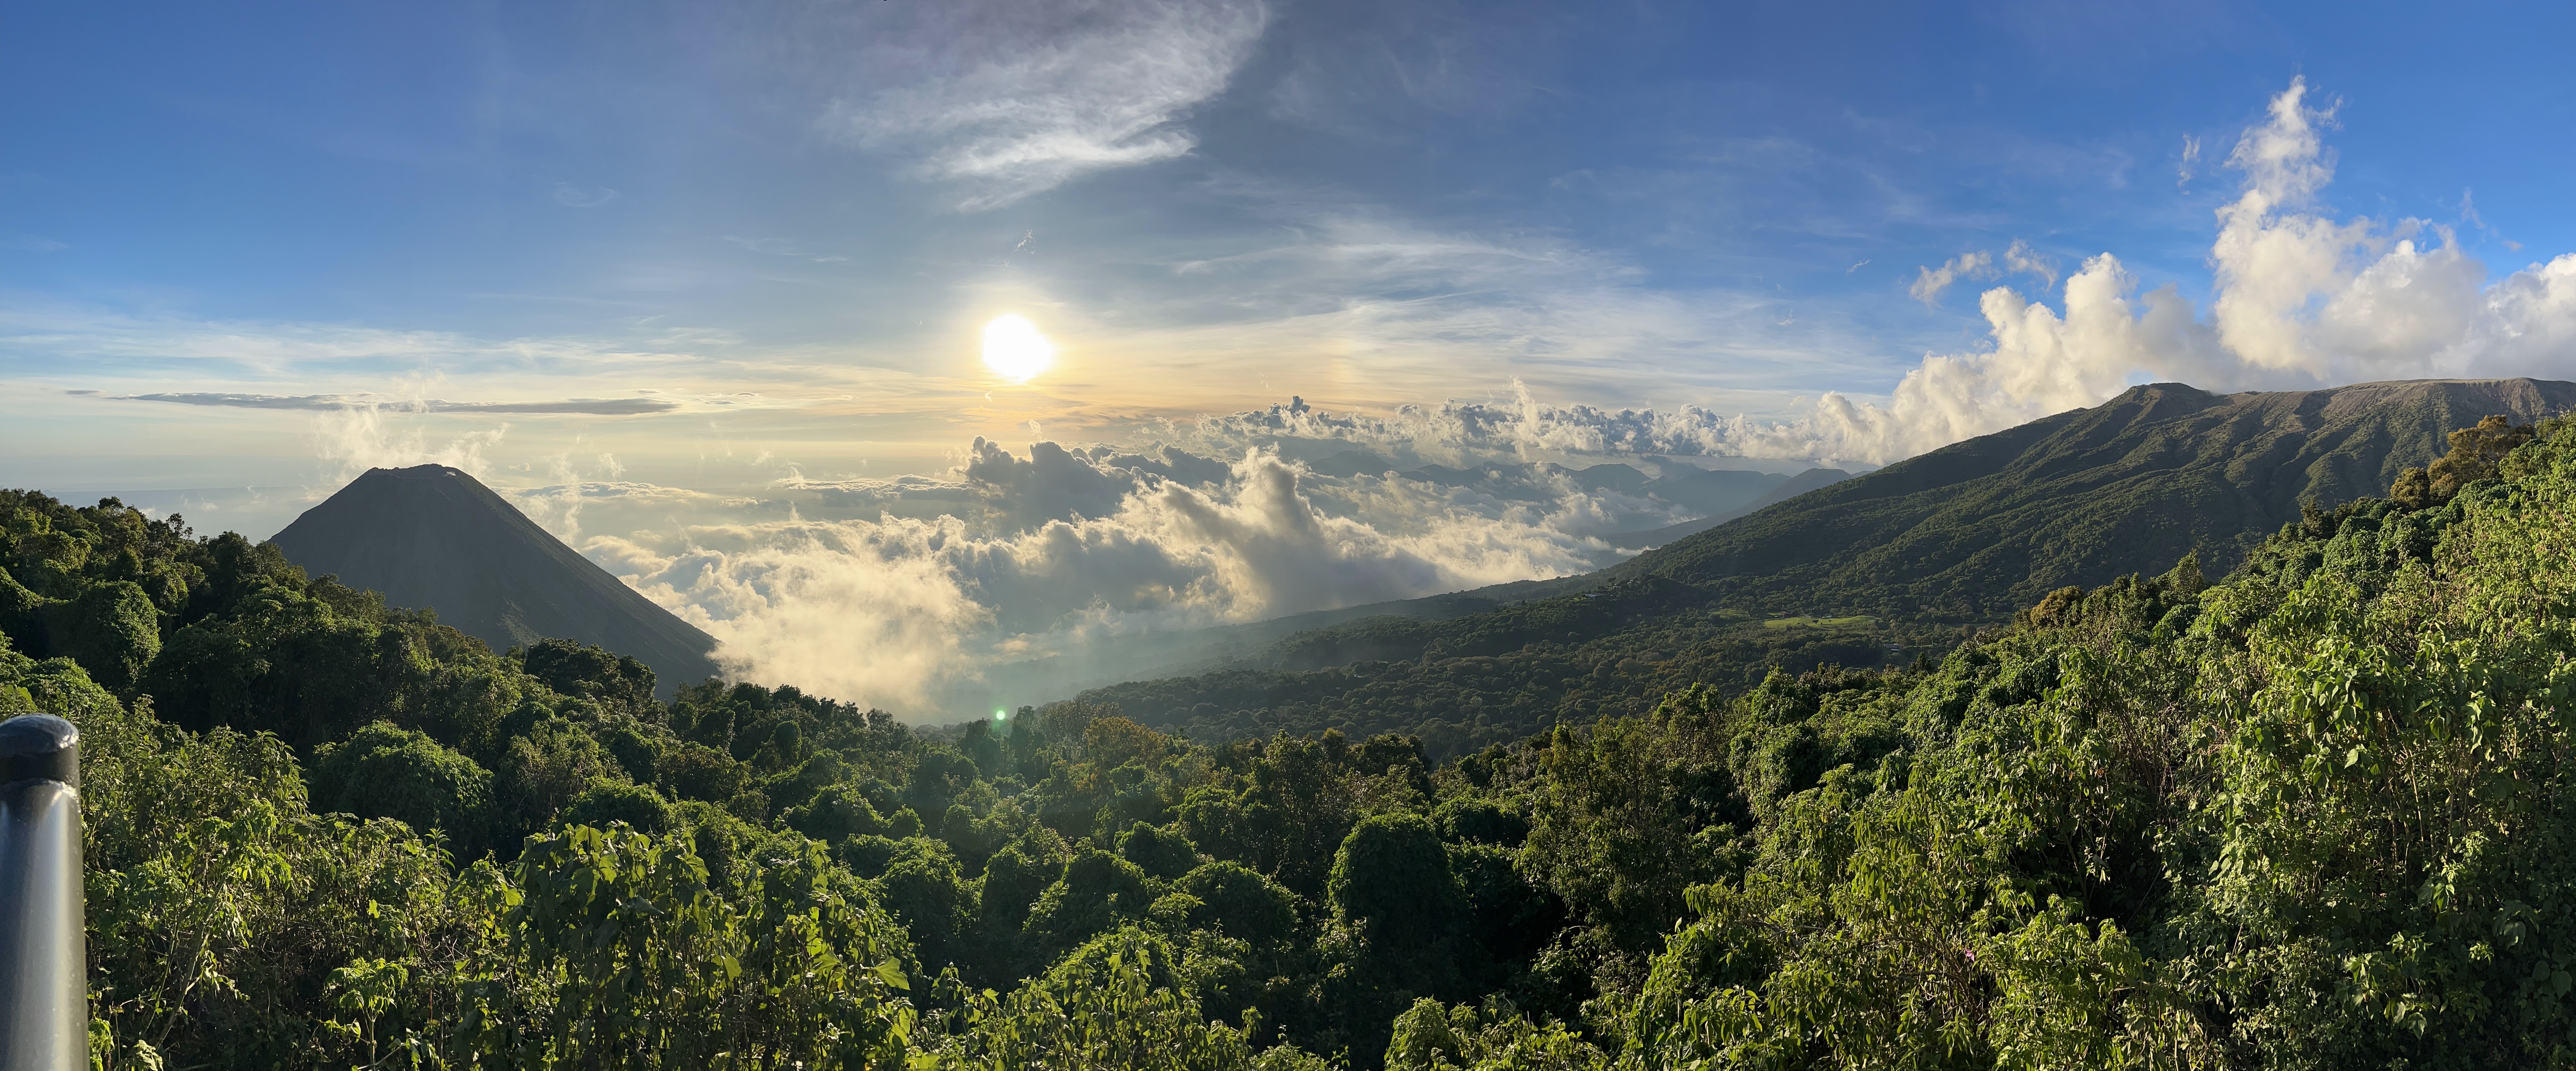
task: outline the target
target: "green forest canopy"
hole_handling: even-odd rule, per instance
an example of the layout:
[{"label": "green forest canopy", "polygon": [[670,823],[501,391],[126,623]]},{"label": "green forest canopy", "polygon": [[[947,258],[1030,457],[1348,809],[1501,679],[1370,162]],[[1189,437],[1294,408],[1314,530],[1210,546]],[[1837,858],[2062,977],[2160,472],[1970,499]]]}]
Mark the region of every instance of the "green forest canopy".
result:
[{"label": "green forest canopy", "polygon": [[664,704],[633,660],[559,641],[498,655],[430,617],[292,569],[271,550],[108,503],[77,510],[37,494],[0,491],[0,712],[52,711],[82,726],[95,1048],[104,1067],[1770,1067],[2472,1067],[2576,1064],[2576,752],[2560,713],[2576,694],[2576,438],[2547,423],[2534,436],[2479,430],[2439,473],[2284,527],[2214,586],[2189,558],[2162,575],[2049,593],[2015,620],[1918,667],[1774,672],[1740,692],[1689,686],[1639,715],[1566,725],[1433,763],[1413,737],[1318,734],[1197,743],[1079,701],[935,733],[786,688],[694,683]]}]

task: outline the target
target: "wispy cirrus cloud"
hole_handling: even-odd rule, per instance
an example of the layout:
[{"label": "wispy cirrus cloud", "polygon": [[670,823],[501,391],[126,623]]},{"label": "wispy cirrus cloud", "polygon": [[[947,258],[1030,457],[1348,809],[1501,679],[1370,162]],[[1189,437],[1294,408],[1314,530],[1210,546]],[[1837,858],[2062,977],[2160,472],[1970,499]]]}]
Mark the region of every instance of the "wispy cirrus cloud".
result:
[{"label": "wispy cirrus cloud", "polygon": [[351,324],[210,319],[135,314],[88,305],[25,302],[0,304],[0,369],[13,362],[59,367],[66,361],[78,361],[100,378],[186,369],[193,373],[247,379],[263,377],[473,371],[564,372],[587,375],[706,361],[708,347],[721,343],[670,328],[636,339],[536,337],[492,339],[450,331],[388,329]]},{"label": "wispy cirrus cloud", "polygon": [[606,206],[619,198],[620,190],[604,187],[582,187],[567,183],[557,182],[551,198],[557,203],[569,207],[586,209]]},{"label": "wispy cirrus cloud", "polygon": [[833,101],[824,120],[826,128],[872,149],[915,157],[922,177],[957,184],[956,208],[973,212],[1006,205],[1088,173],[1170,159],[1190,152],[1198,142],[1183,123],[1190,111],[1223,91],[1268,23],[1269,11],[1256,0],[1172,0],[1160,3],[1064,5],[1044,8],[1015,4],[940,5],[941,12],[903,50],[883,50],[888,67],[913,75],[865,95]]},{"label": "wispy cirrus cloud", "polygon": [[817,250],[806,243],[791,239],[779,238],[747,238],[726,234],[724,240],[750,251],[776,256],[810,260],[817,263],[847,262],[850,257]]}]

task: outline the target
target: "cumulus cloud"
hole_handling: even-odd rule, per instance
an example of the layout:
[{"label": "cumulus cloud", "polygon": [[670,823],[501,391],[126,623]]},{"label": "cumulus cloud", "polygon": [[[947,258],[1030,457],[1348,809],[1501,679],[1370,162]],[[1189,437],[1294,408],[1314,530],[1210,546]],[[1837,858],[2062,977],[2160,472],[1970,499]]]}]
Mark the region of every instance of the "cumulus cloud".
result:
[{"label": "cumulus cloud", "polygon": [[1984,251],[1974,251],[1951,259],[1938,268],[1918,267],[1918,278],[1908,286],[1908,293],[1927,305],[1934,304],[1949,287],[1962,280],[1990,279],[1995,277],[1992,254]]},{"label": "cumulus cloud", "polygon": [[2038,253],[2024,239],[2015,238],[2004,254],[2005,266],[2014,272],[2030,275],[2041,279],[2041,290],[2054,289],[2059,276],[2057,262]]},{"label": "cumulus cloud", "polygon": [[[2322,140],[2334,109],[2313,107],[2302,78],[2270,102],[2265,121],[2243,134],[2227,162],[2244,175],[2240,196],[2219,209],[2212,251],[2214,296],[2205,315],[2170,285],[2140,295],[2136,278],[2110,253],[2095,255],[2066,281],[2061,311],[2000,286],[1980,296],[1992,346],[1983,352],[1928,356],[1904,377],[1886,408],[1827,393],[1811,416],[1769,426],[1767,434],[1811,440],[1820,455],[1890,461],[2069,408],[2096,404],[2141,379],[2179,380],[2214,390],[2291,389],[2388,378],[2564,374],[2576,356],[2576,253],[2529,265],[2490,284],[2486,267],[2461,249],[2450,229],[2422,220],[2335,219],[2317,203],[2333,177],[2334,157]],[[1986,265],[1961,257],[1917,280],[1918,297]]]},{"label": "cumulus cloud", "polygon": [[1951,259],[1938,268],[1918,267],[1918,278],[1908,286],[1908,293],[1928,306],[1936,304],[1952,285],[1964,281],[1980,281],[1998,279],[2004,270],[2039,278],[2043,290],[2053,289],[2058,279],[2058,267],[2055,261],[2039,253],[2024,239],[2015,238],[2002,256],[2000,269],[1995,255],[1987,251],[1973,251]]},{"label": "cumulus cloud", "polygon": [[[933,713],[992,662],[1064,653],[1097,636],[1171,631],[1417,596],[1593,568],[1612,552],[1567,526],[1604,508],[1601,503],[1524,503],[1390,474],[1329,478],[1270,451],[1250,450],[1228,464],[1170,449],[1129,453],[1042,444],[1023,458],[980,441],[954,484],[972,495],[969,507],[927,518],[775,516],[680,525],[580,541],[585,553],[720,639],[719,662],[746,679],[778,681],[907,713]],[[596,484],[567,490],[593,500],[654,496],[628,485]],[[1053,499],[1033,492],[1048,478],[1080,484]],[[561,502],[550,488],[521,498]]]},{"label": "cumulus cloud", "polygon": [[311,433],[316,455],[339,466],[339,480],[344,483],[371,468],[396,468],[430,464],[446,465],[482,478],[490,469],[485,453],[500,443],[506,433],[506,425],[474,430],[443,442],[432,443],[422,428],[415,426],[398,430],[387,420],[387,407],[364,404],[341,407],[316,418]]},{"label": "cumulus cloud", "polygon": [[867,146],[917,155],[924,176],[959,184],[961,211],[1002,206],[1089,172],[1154,162],[1187,154],[1197,143],[1182,123],[1189,111],[1223,90],[1269,21],[1265,5],[1241,0],[1167,0],[1129,4],[1073,4],[1041,9],[1017,4],[965,5],[925,34],[942,39],[917,54],[943,57],[916,80],[833,105],[827,122]]},{"label": "cumulus cloud", "polygon": [[1494,402],[1450,401],[1434,406],[1403,405],[1384,415],[1326,411],[1297,400],[1267,408],[1158,424],[1160,434],[1210,450],[1293,442],[1345,442],[1384,452],[1402,464],[1483,465],[1500,458],[1525,463],[1667,457],[1695,457],[1870,466],[1890,461],[1870,434],[1854,434],[1854,428],[1870,421],[1869,407],[1828,392],[1809,414],[1782,420],[1768,420],[1689,404],[1671,409],[1603,407],[1547,402],[1521,381],[1513,380],[1508,400]]}]

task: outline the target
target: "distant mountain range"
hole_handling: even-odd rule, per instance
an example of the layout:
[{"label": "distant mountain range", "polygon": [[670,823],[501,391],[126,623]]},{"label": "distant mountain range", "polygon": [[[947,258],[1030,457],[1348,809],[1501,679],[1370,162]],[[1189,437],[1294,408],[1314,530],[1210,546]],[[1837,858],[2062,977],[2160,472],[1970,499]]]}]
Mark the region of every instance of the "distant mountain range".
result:
[{"label": "distant mountain range", "polygon": [[311,575],[336,574],[343,584],[382,592],[391,605],[435,609],[440,621],[476,637],[498,650],[551,638],[571,638],[635,658],[653,669],[664,697],[676,686],[714,675],[713,638],[654,603],[558,540],[473,477],[452,467],[432,464],[400,469],[371,469],[272,537],[273,544]]},{"label": "distant mountain range", "polygon": [[[2443,454],[2447,433],[2495,413],[2523,423],[2576,408],[2576,383],[2518,379],[2376,383],[2307,391],[2215,394],[2176,383],[2138,386],[2109,401],[1952,445],[1864,475],[1823,483],[1590,575],[1501,585],[1446,597],[1439,611],[1416,615],[1413,602],[1384,603],[1379,613],[1294,635],[1197,675],[1095,688],[1082,698],[1118,703],[1140,721],[1206,738],[1343,726],[1349,732],[1411,731],[1440,753],[1521,736],[1553,720],[1637,711],[1669,690],[1695,682],[1741,687],[1772,667],[1881,664],[2002,620],[2062,585],[2098,586],[2126,573],[2160,573],[2194,552],[2209,576],[2227,573],[2265,536],[2300,517],[2303,502],[2327,507],[2385,491],[2400,471]],[[1454,612],[1480,598],[1495,606],[1479,613]]]}]

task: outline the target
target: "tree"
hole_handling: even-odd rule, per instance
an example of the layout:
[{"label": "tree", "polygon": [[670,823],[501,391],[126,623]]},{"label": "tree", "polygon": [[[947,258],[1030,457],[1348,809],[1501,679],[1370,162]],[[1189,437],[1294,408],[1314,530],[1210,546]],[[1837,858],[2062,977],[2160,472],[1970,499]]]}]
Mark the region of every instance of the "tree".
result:
[{"label": "tree", "polygon": [[2392,486],[2389,497],[2408,509],[2422,509],[2447,503],[2469,484],[2495,476],[2501,461],[2518,447],[2534,438],[2535,430],[2530,425],[2516,426],[2504,415],[2489,415],[2472,427],[2454,430],[2447,436],[2448,452],[2425,468],[2405,468]]},{"label": "tree", "polygon": [[1199,865],[1202,858],[1187,836],[1174,827],[1158,828],[1139,821],[1117,839],[1117,851],[1121,857],[1136,865],[1150,877],[1165,880],[1177,879]]},{"label": "tree", "polygon": [[384,817],[401,821],[418,832],[444,832],[460,854],[470,858],[484,850],[493,824],[491,774],[464,755],[443,746],[425,734],[400,729],[387,722],[375,722],[339,742],[317,748],[313,769],[312,805],[318,810],[351,813],[363,818]]}]

